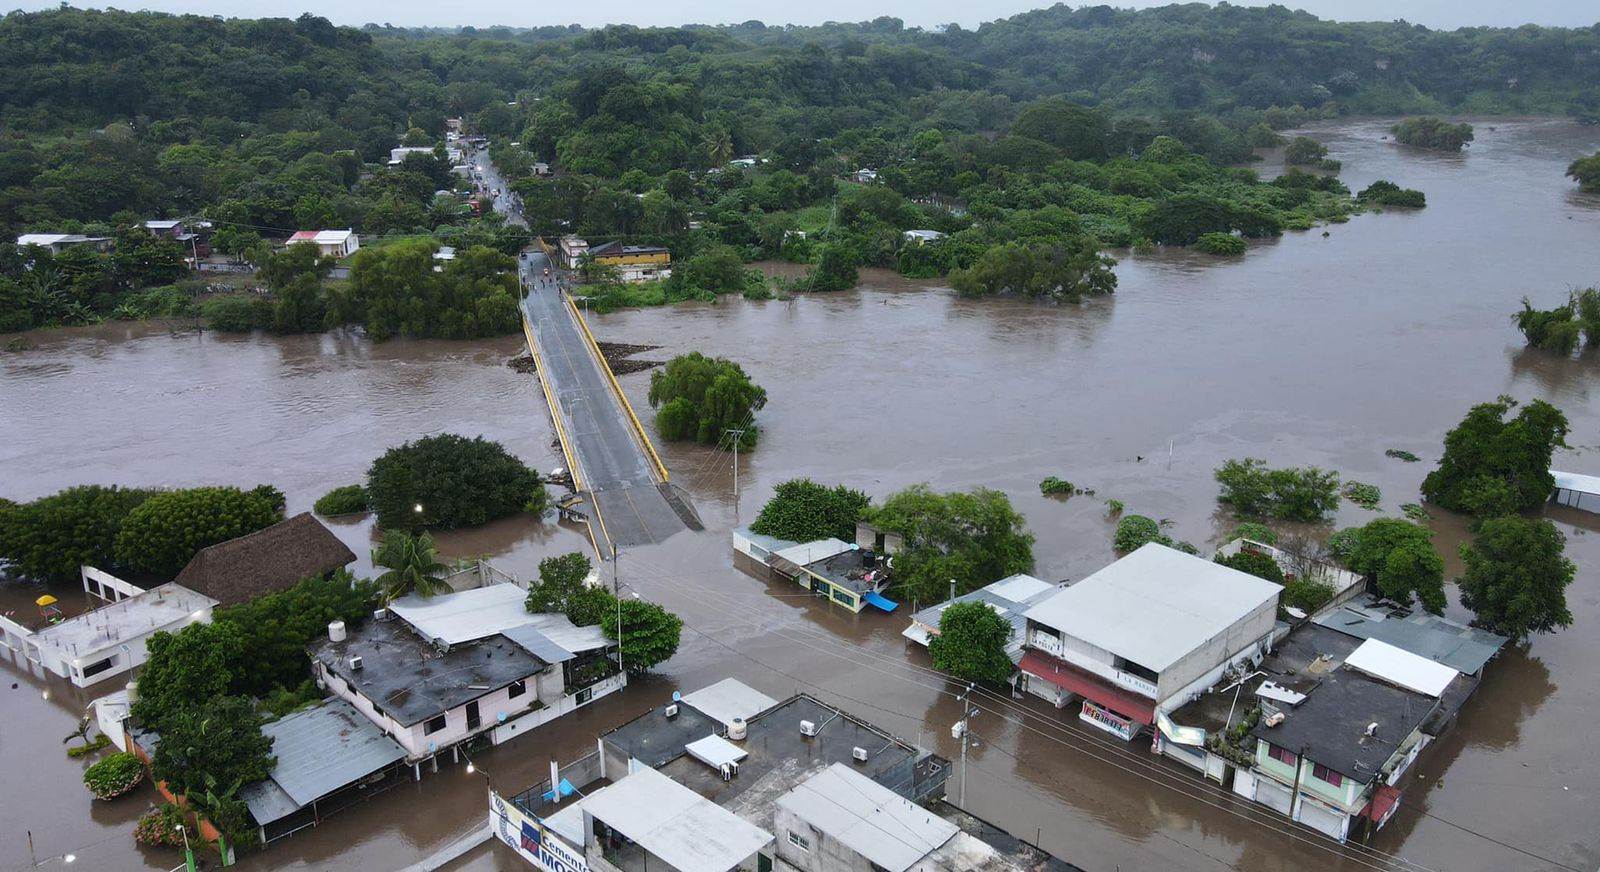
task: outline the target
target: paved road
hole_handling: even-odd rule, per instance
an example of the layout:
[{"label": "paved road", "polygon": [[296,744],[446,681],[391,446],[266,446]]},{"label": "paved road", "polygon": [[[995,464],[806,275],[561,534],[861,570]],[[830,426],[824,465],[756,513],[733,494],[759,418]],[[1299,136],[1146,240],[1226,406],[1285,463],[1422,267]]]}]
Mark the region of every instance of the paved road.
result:
[{"label": "paved road", "polygon": [[554,283],[543,276],[549,259],[534,249],[523,260],[523,274],[529,291],[522,304],[534,332],[544,368],[540,375],[547,380],[559,408],[551,411],[560,415],[589,503],[598,509],[600,523],[592,525],[601,554],[609,554],[611,548],[659,542],[695,522],[686,502],[654,477],[652,466],[606,376]]}]

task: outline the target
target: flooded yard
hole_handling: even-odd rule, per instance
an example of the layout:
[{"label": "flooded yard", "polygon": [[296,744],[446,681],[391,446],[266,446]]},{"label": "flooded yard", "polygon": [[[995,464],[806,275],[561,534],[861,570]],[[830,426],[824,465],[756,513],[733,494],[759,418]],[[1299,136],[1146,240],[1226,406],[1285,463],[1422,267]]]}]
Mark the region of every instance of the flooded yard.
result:
[{"label": "flooded yard", "polygon": [[[1477,140],[1460,156],[1407,151],[1383,139],[1386,122],[1354,121],[1315,128],[1355,191],[1382,177],[1427,193],[1427,209],[1359,216],[1348,223],[1255,243],[1242,259],[1179,251],[1123,257],[1116,296],[1061,308],[1014,300],[962,300],[943,287],[867,270],[857,291],[754,303],[739,298],[590,317],[599,340],[660,346],[652,360],[692,350],[736,359],[769,394],[759,448],[741,453],[736,500],[731,454],[683,444],[663,446],[673,481],[689,491],[707,528],[621,554],[619,580],[685,617],[684,646],[656,677],[477,758],[477,774],[447,765],[247,859],[243,868],[395,869],[484,822],[486,781],[517,789],[592,746],[593,735],[682,690],[732,675],[775,697],[809,689],[882,726],[952,757],[953,690],[900,635],[906,615],[852,614],[734,570],[727,531],[752,519],[777,483],[799,475],[858,487],[879,498],[911,483],[1004,489],[1037,535],[1035,576],[1080,579],[1113,559],[1105,498],[1173,524],[1168,532],[1210,550],[1235,523],[1217,504],[1212,469],[1231,457],[1259,456],[1275,466],[1314,464],[1381,487],[1383,513],[1398,514],[1438,458],[1442,436],[1472,405],[1502,394],[1551,400],[1573,425],[1558,467],[1600,474],[1600,355],[1561,359],[1525,348],[1509,317],[1524,294],[1549,307],[1571,288],[1600,283],[1600,196],[1580,195],[1562,173],[1572,158],[1600,146],[1600,131],[1559,121],[1477,120]],[[238,337],[144,325],[111,325],[34,334],[35,349],[0,355],[0,496],[24,501],[80,482],[164,486],[275,483],[299,512],[331,487],[356,481],[386,447],[433,432],[484,434],[544,470],[561,464],[536,381],[503,365],[522,348],[518,336],[483,343],[393,342],[375,346],[356,336]],[[1398,814],[1369,846],[1431,870],[1593,869],[1600,864],[1600,770],[1585,729],[1600,715],[1600,516],[1551,509],[1581,570],[1568,595],[1576,626],[1501,655],[1453,729],[1422,757]],[[1222,799],[1188,774],[1083,727],[1073,715],[1029,702],[1001,703],[975,721],[966,804],[971,811],[1087,869],[1390,869],[1364,848],[1338,848],[1252,806]],[[0,668],[1,868],[27,866],[29,830],[41,860],[72,851],[92,869],[171,868],[173,854],[136,849],[130,831],[148,796],[93,804],[61,747],[89,697],[9,663]],[[543,557],[588,547],[581,531],[520,517],[439,538],[449,556],[486,556],[503,569],[527,577]],[[1436,542],[1454,573],[1465,523],[1435,511]],[[1096,490],[1096,497],[1042,498],[1036,485],[1050,474]],[[332,524],[369,569],[370,521]],[[509,852],[486,846],[457,868],[524,868]],[[37,590],[8,585],[0,609],[31,608]],[[1337,526],[1363,523],[1376,513],[1345,503]],[[621,378],[642,409],[648,374]],[[1386,458],[1385,449],[1414,451],[1419,464]]]}]

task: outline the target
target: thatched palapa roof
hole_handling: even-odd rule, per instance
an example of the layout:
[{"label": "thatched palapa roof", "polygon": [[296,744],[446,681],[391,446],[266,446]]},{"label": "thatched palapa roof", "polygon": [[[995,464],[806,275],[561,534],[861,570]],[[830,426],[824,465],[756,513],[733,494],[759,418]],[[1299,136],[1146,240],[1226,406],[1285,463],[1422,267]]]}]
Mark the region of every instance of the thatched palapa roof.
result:
[{"label": "thatched palapa roof", "polygon": [[177,583],[217,600],[223,606],[237,604],[292,587],[306,577],[322,575],[352,563],[357,557],[347,546],[310,513],[306,512],[259,531],[204,548],[197,553],[175,579]]}]

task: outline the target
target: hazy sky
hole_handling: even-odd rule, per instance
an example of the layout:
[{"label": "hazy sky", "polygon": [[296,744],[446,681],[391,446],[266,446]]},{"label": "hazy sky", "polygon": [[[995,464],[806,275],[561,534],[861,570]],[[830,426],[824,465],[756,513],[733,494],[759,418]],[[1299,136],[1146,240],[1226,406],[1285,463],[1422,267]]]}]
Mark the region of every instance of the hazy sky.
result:
[{"label": "hazy sky", "polygon": [[[995,0],[976,4],[959,0],[849,0],[699,0],[689,3],[664,3],[657,0],[591,0],[579,3],[531,3],[524,0],[479,0],[467,3],[441,3],[434,0],[342,0],[336,3],[283,0],[124,0],[110,3],[75,2],[71,5],[248,17],[292,17],[309,10],[340,24],[388,23],[398,25],[505,25],[518,26],[626,23],[641,25],[718,24],[758,19],[768,23],[815,24],[831,20],[858,21],[884,15],[900,17],[908,24],[929,27],[952,21],[968,27],[1050,4],[1037,0]],[[1437,28],[1483,25],[1508,27],[1527,23],[1584,27],[1600,21],[1600,4],[1592,0],[1284,0],[1284,5],[1307,10],[1321,17],[1342,20],[1390,20],[1399,18]],[[1165,0],[1123,0],[1109,4],[1123,8],[1165,5]],[[32,0],[21,5],[27,10],[57,6],[53,0]],[[1237,5],[1267,5],[1257,0],[1238,0]],[[1097,4],[1074,2],[1073,6]]]}]

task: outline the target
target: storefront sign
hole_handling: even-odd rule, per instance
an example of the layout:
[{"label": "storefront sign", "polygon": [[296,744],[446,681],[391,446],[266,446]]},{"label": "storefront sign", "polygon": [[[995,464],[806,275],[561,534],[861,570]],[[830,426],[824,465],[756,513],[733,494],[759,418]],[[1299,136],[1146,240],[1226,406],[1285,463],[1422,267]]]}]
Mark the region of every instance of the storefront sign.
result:
[{"label": "storefront sign", "polygon": [[1115,714],[1086,699],[1083,703],[1080,719],[1127,741],[1132,739],[1136,731],[1132,721]]},{"label": "storefront sign", "polygon": [[550,830],[536,817],[528,815],[495,793],[491,792],[490,826],[498,838],[543,872],[590,872],[581,850],[570,847]]}]

